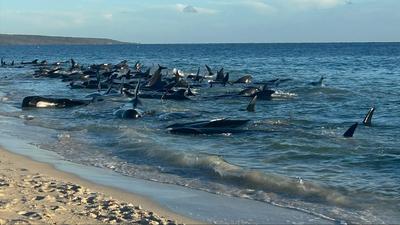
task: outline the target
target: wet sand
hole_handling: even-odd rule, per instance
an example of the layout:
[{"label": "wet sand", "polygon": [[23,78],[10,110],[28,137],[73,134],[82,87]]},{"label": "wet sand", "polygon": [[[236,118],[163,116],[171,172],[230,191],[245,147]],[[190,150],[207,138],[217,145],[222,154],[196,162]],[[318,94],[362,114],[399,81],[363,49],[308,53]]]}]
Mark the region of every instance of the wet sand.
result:
[{"label": "wet sand", "polygon": [[137,224],[194,224],[199,222],[172,212],[143,197],[112,188],[106,187],[83,180],[73,175],[59,171],[47,164],[37,162],[23,156],[17,155],[0,148],[0,224],[105,224],[118,224],[122,223]]}]

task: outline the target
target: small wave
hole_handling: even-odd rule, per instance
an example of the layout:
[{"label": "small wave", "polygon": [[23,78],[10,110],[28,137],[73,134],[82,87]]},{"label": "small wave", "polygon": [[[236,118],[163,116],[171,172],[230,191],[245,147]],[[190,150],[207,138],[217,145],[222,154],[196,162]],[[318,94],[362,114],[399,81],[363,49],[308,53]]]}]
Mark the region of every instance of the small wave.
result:
[{"label": "small wave", "polygon": [[282,91],[283,90],[275,90],[275,94],[274,92],[271,96],[274,98],[293,98],[299,96],[295,93]]},{"label": "small wave", "polygon": [[[221,182],[252,189],[261,190],[265,192],[270,192],[288,197],[305,199],[310,201],[327,203],[346,206],[350,205],[350,201],[343,195],[337,191],[320,185],[305,181],[299,182],[298,180],[273,174],[268,174],[243,168],[230,163],[225,160],[221,157],[216,155],[209,155],[181,153],[173,152],[165,150],[150,150],[140,151],[140,155],[150,158],[155,159],[166,167],[171,166],[176,167],[182,170],[190,169],[190,171],[194,170],[200,170],[195,174],[202,173],[206,179],[217,180]],[[124,151],[125,157],[131,154],[138,157],[138,152]]]},{"label": "small wave", "polygon": [[319,87],[309,87],[297,88],[293,91],[302,95],[315,94],[324,94],[328,95],[332,94],[339,95],[345,95],[353,93],[349,90],[347,90],[335,87],[327,86],[321,86]]}]

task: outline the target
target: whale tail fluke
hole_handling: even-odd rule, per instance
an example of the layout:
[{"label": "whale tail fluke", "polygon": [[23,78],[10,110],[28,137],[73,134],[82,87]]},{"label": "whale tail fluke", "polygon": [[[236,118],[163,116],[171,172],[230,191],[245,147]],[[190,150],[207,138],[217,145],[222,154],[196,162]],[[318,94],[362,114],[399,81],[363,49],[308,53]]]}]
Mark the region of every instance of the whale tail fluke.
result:
[{"label": "whale tail fluke", "polygon": [[366,126],[371,126],[372,122],[371,124],[372,119],[375,109],[375,107],[371,107],[365,117],[363,121],[363,124]]}]

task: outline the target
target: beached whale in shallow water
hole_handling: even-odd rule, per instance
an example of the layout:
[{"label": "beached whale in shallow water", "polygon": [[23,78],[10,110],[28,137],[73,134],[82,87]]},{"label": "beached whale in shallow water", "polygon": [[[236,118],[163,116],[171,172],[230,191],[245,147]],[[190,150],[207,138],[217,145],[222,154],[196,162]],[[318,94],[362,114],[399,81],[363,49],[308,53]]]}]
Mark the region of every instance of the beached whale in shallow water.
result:
[{"label": "beached whale in shallow water", "polygon": [[196,75],[189,75],[188,74],[187,79],[191,79],[198,82],[202,81],[202,80],[206,78],[204,76],[200,76],[200,66],[197,71]]},{"label": "beached whale in shallow water", "polygon": [[151,68],[149,68],[144,72],[141,71],[133,72],[133,78],[146,78],[150,77],[150,74]]},{"label": "beached whale in shallow water", "polygon": [[38,59],[36,59],[30,62],[21,62],[21,64],[38,64]]},{"label": "beached whale in shallow water", "polygon": [[371,126],[371,122],[375,109],[375,107],[371,107],[367,114],[366,115],[363,121],[363,124],[366,126]]},{"label": "beached whale in shallow water", "polygon": [[190,98],[188,98],[186,92],[187,94],[187,89],[178,89],[178,90],[170,92],[166,92],[161,98],[162,99],[179,100],[190,100]]},{"label": "beached whale in shallow water", "polygon": [[244,131],[240,129],[228,128],[197,128],[183,127],[180,127],[176,128],[172,128],[168,130],[172,133],[179,134],[203,134],[219,134],[236,133],[240,133]]},{"label": "beached whale in shallow water", "polygon": [[171,125],[167,127],[167,130],[172,133],[183,134],[214,134],[235,133],[239,133],[245,131],[237,128],[246,124],[250,120],[220,119],[216,119],[214,120],[198,121],[194,122],[182,123],[176,123]]},{"label": "beached whale in shallow water", "polygon": [[176,128],[180,127],[193,128],[236,128],[244,125],[251,120],[241,119],[229,119],[221,118],[223,119],[206,120],[193,122],[183,123],[177,123],[167,126],[167,128]]},{"label": "beached whale in shallow water", "polygon": [[158,68],[154,73],[150,79],[147,85],[146,86],[147,89],[155,90],[159,90],[163,88],[166,85],[164,81],[162,81],[162,70],[167,69],[167,67],[165,67],[158,65]]},{"label": "beached whale in shallow water", "polygon": [[140,80],[137,83],[134,94],[134,97],[131,102],[132,104],[132,108],[130,109],[120,109],[115,112],[114,111],[114,115],[118,118],[123,119],[136,119],[142,117],[142,113],[137,109],[136,108],[140,103],[140,105],[142,104],[139,98]]},{"label": "beached whale in shallow water", "polygon": [[245,84],[253,82],[252,81],[252,76],[250,75],[246,75],[242,77],[233,82],[234,83],[241,83]]},{"label": "beached whale in shallow water", "polygon": [[207,65],[205,65],[206,68],[209,76],[211,76],[215,74],[213,73],[211,68]]},{"label": "beached whale in shallow water", "polygon": [[65,108],[77,106],[87,105],[93,101],[89,100],[76,100],[64,98],[56,98],[37,96],[28,96],[23,99],[22,103],[22,107],[25,108]]},{"label": "beached whale in shallow water", "polygon": [[123,119],[136,119],[142,117],[142,113],[141,113],[136,109],[120,109],[115,112],[114,111],[114,115],[118,118]]},{"label": "beached whale in shallow water", "polygon": [[251,97],[258,96],[256,97],[260,100],[269,100],[272,98],[272,94],[276,93],[274,92],[276,91],[267,88],[267,85],[265,85],[261,88],[257,87],[249,87],[239,92],[239,95],[247,97]]},{"label": "beached whale in shallow water", "polygon": [[232,83],[229,82],[229,73],[226,73],[226,74],[221,80],[209,81],[210,87],[213,87],[213,84],[221,84],[223,86],[227,86],[225,85],[229,83],[232,84]]}]

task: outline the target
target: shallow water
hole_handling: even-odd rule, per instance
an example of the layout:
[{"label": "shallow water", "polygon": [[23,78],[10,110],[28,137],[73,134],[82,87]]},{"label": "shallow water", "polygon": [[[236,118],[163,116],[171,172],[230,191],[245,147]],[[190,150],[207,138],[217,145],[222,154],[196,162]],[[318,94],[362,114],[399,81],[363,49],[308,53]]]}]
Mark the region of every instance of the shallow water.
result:
[{"label": "shallow water", "polygon": [[[143,110],[155,110],[156,114],[133,121],[115,119],[113,115],[114,110],[129,102],[127,98],[117,97],[87,106],[70,109],[45,109],[21,110],[20,106],[23,96],[38,94],[80,98],[94,92],[90,90],[72,90],[58,79],[32,79],[33,68],[0,68],[0,115],[18,118],[22,115],[33,115],[35,119],[25,121],[26,126],[51,128],[54,132],[40,135],[20,135],[42,148],[54,151],[74,162],[106,168],[134,177],[181,185],[210,192],[269,202],[349,222],[378,223],[398,223],[400,203],[400,163],[399,118],[400,44],[395,43],[361,44],[229,44],[207,45],[142,45],[120,46],[0,46],[0,55],[7,60],[30,61],[36,58],[45,59],[51,62],[67,60],[72,57],[81,64],[104,63],[117,63],[126,58],[132,65],[137,59],[148,66],[159,64],[178,68],[187,73],[194,73],[206,63],[216,70],[223,66],[233,80],[245,74],[251,74],[256,82],[278,78],[289,78],[294,79],[273,88],[278,92],[272,101],[257,101],[255,114],[244,111],[249,99],[245,98],[230,98],[212,99],[217,95],[237,92],[243,85],[197,89],[198,95],[189,102],[180,102],[143,99]],[[222,117],[251,119],[243,133],[216,135],[183,136],[168,133],[164,128],[171,123],[218,118]],[[353,122],[361,122],[370,106],[377,106],[372,127],[358,126],[354,138],[346,139],[341,136]],[[309,82],[318,80],[321,75],[327,78],[323,87],[310,87]]]}]

